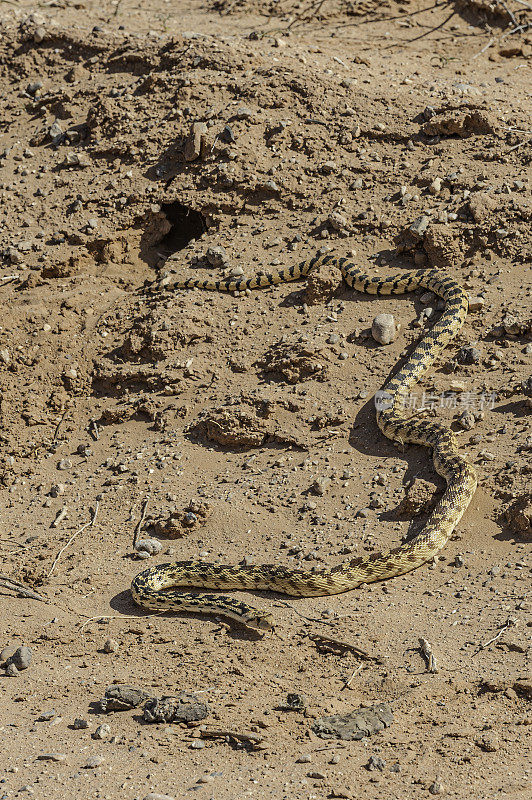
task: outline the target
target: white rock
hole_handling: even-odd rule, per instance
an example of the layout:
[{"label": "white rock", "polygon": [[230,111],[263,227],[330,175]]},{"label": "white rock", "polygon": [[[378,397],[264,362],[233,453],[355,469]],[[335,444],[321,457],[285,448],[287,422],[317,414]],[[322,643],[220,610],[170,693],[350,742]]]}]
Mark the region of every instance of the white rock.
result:
[{"label": "white rock", "polygon": [[160,541],[156,539],[151,538],[149,539],[143,539],[138,541],[135,549],[140,553],[144,552],[150,555],[155,555],[159,553],[162,549],[162,545]]},{"label": "white rock", "polygon": [[384,313],[376,316],[373,321],[371,331],[373,337],[379,344],[388,344],[392,342],[397,338],[398,332],[393,315]]}]

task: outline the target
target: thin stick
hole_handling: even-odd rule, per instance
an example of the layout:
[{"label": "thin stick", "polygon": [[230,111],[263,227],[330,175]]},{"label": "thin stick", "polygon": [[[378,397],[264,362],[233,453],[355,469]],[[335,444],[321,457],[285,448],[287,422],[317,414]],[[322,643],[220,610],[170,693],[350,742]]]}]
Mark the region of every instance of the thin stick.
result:
[{"label": "thin stick", "polygon": [[523,0],[516,0],[516,2],[532,10],[532,5],[531,5]]},{"label": "thin stick", "polygon": [[483,644],[480,645],[480,649],[484,649],[499,639],[502,634],[511,627],[517,625],[517,621],[515,617],[510,617],[504,625],[498,632],[495,636]]},{"label": "thin stick", "polygon": [[49,578],[54,570],[57,563],[61,555],[74,540],[77,536],[83,532],[88,526],[93,526],[97,516],[99,508],[99,501],[96,501],[95,507],[92,512],[92,516],[90,521],[81,526],[70,538],[67,542],[59,551],[56,556],[48,573],[47,578]]},{"label": "thin stick", "polygon": [[510,148],[505,153],[509,153],[517,149],[523,145],[524,144],[528,144],[532,142],[532,137],[531,139],[525,140]]},{"label": "thin stick", "polygon": [[488,49],[491,47],[494,42],[494,40],[492,37],[489,41],[479,52],[472,56],[472,60],[476,59]]},{"label": "thin stick", "polygon": [[53,437],[52,444],[53,445],[55,444],[58,438],[58,434],[61,426],[70,410],[70,408],[67,408],[64,412],[56,426]]},{"label": "thin stick", "polygon": [[16,590],[21,595],[30,599],[38,600],[47,603],[48,599],[29,589],[19,582],[12,579],[4,575],[0,575],[0,586],[9,590]]},{"label": "thin stick", "polygon": [[351,674],[344,682],[344,683],[341,688],[341,690],[343,690],[349,687],[352,681],[357,674],[362,670],[364,665],[360,664]]},{"label": "thin stick", "polygon": [[145,499],[141,511],[141,516],[136,526],[134,531],[132,547],[135,549],[141,528],[146,516],[146,512],[150,497],[149,494]]},{"label": "thin stick", "polygon": [[499,0],[500,4],[505,10],[509,16],[514,26],[518,26],[518,22],[515,16],[504,1],[505,0]]},{"label": "thin stick", "polygon": [[59,526],[62,521],[66,518],[68,511],[67,506],[63,506],[57,514],[54,520],[51,524],[52,525],[50,526],[54,528]]},{"label": "thin stick", "polygon": [[454,17],[457,12],[453,11],[449,16],[445,18],[443,22],[438,25],[419,35],[411,39],[401,40],[397,43],[388,45],[385,49],[390,49],[390,48],[412,43],[417,41],[433,33],[442,28]]},{"label": "thin stick", "polygon": [[501,41],[502,41],[512,34],[522,31],[528,30],[532,23],[527,22],[514,28],[505,34],[504,35],[501,39]]}]

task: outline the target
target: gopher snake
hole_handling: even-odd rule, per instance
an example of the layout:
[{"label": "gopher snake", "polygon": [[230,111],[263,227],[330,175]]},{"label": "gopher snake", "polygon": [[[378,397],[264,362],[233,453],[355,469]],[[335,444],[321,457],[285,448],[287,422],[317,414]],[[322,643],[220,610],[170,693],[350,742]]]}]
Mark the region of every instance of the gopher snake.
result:
[{"label": "gopher snake", "polygon": [[142,607],[160,610],[166,609],[219,614],[235,619],[251,628],[264,631],[274,628],[272,615],[225,595],[182,592],[175,587],[201,587],[209,589],[275,590],[293,596],[328,596],[351,590],[360,585],[407,573],[429,560],[442,549],[468,506],[476,488],[476,476],[472,467],[459,452],[453,433],[439,423],[407,417],[403,413],[404,402],[409,392],[461,328],[468,310],[467,294],[452,278],[432,269],[407,272],[386,278],[369,277],[345,259],[321,256],[276,273],[258,275],[246,280],[203,281],[192,279],[176,282],[171,288],[240,292],[298,279],[307,275],[316,265],[329,264],[338,267],[348,285],[364,293],[382,295],[399,294],[424,287],[445,299],[445,309],[440,318],[426,334],[400,369],[384,386],[377,396],[377,424],[387,437],[397,442],[421,444],[432,447],[434,468],[446,479],[447,488],[420,533],[408,542],[390,550],[374,553],[364,558],[354,558],[337,566],[313,571],[288,568],[276,565],[217,565],[194,561],[163,564],[144,570],[133,579],[131,590],[135,602]]}]

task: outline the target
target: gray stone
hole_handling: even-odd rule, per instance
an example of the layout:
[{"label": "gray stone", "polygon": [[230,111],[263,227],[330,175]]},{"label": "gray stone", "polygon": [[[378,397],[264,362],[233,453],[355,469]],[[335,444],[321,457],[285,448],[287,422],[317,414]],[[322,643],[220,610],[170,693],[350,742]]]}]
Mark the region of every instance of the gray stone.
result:
[{"label": "gray stone", "polygon": [[393,315],[384,313],[383,313],[376,316],[373,321],[371,331],[373,337],[378,343],[386,345],[392,343],[397,337],[397,329]]},{"label": "gray stone", "polygon": [[174,797],[156,792],[150,792],[142,799],[145,800],[175,800],[175,798]]},{"label": "gray stone", "polygon": [[149,699],[154,697],[144,690],[125,685],[114,685],[107,688],[105,692],[105,697],[98,702],[98,708],[103,713],[127,710],[138,707]]},{"label": "gray stone", "polygon": [[313,726],[313,731],[322,738],[336,738],[344,740],[358,740],[375,734],[390,726],[394,720],[392,712],[389,706],[385,704],[379,704],[369,708],[360,708],[350,713],[343,715],[335,715],[318,719]]},{"label": "gray stone", "polygon": [[104,763],[105,759],[103,756],[93,756],[89,757],[85,764],[84,763],[83,768],[88,769],[95,769],[99,767]]},{"label": "gray stone", "polygon": [[228,257],[225,248],[221,246],[217,246],[213,247],[209,247],[206,253],[206,258],[209,263],[212,267],[219,268],[227,267],[229,263]]},{"label": "gray stone", "polygon": [[162,549],[162,545],[160,541],[156,539],[151,538],[147,539],[143,539],[138,541],[135,547],[136,551],[140,553],[143,552],[147,553],[150,556],[158,554]]},{"label": "gray stone", "polygon": [[147,701],[144,707],[143,718],[145,722],[186,722],[197,721],[205,718],[210,712],[209,706],[205,703],[198,701],[197,696],[192,693],[182,692],[175,696],[165,696],[160,699],[154,698]]},{"label": "gray stone", "polygon": [[460,415],[458,419],[458,424],[465,430],[471,430],[474,426],[476,422],[476,418],[474,413],[470,410],[464,410]]},{"label": "gray stone", "polygon": [[286,699],[286,704],[282,706],[283,710],[303,712],[307,706],[307,701],[305,696],[297,693],[288,693]]},{"label": "gray stone", "polygon": [[327,489],[331,483],[331,478],[325,476],[321,476],[314,481],[311,488],[316,494],[321,496],[325,495]]},{"label": "gray stone", "polygon": [[458,355],[458,359],[459,363],[466,364],[475,364],[480,362],[481,356],[481,352],[476,348],[472,346],[465,346],[460,349]]},{"label": "gray stone", "polygon": [[92,735],[92,738],[96,740],[101,740],[105,739],[109,737],[111,733],[111,728],[109,724],[104,723],[98,726]]},{"label": "gray stone", "polygon": [[239,120],[250,119],[253,115],[253,110],[247,107],[239,107],[233,116]]},{"label": "gray stone", "polygon": [[16,646],[10,645],[12,646],[5,646],[0,653],[0,663],[4,663],[14,654],[16,650]]},{"label": "gray stone", "polygon": [[421,238],[427,229],[430,222],[430,218],[425,215],[421,215],[414,220],[410,225],[408,229],[411,233],[420,238]]},{"label": "gray stone", "polygon": [[386,761],[380,757],[375,755],[371,755],[366,765],[365,766],[368,771],[372,771],[376,770],[383,771],[386,765]]},{"label": "gray stone", "polygon": [[6,662],[6,666],[13,664],[17,670],[22,670],[26,669],[31,665],[33,658],[32,650],[27,646],[21,646],[15,650],[12,656],[9,657]]}]

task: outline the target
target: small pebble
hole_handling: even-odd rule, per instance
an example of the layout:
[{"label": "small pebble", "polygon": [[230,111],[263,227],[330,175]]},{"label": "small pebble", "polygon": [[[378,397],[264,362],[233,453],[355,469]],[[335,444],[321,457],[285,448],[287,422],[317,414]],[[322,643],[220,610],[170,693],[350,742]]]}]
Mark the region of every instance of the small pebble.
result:
[{"label": "small pebble", "polygon": [[0,653],[0,663],[6,662],[15,652],[17,648],[15,647],[17,646],[8,646],[4,648],[3,648],[1,652]]},{"label": "small pebble", "polygon": [[465,383],[462,381],[453,380],[455,381],[451,381],[449,387],[450,391],[457,392],[464,392],[466,389]]},{"label": "small pebble", "polygon": [[200,739],[196,739],[190,744],[191,749],[204,749],[206,745],[204,741]]},{"label": "small pebble", "polygon": [[485,304],[484,298],[478,296],[469,297],[469,310],[470,312],[482,310]]},{"label": "small pebble", "polygon": [[32,664],[33,654],[31,649],[27,646],[21,646],[15,650],[12,656],[7,659],[6,666],[13,665],[20,671],[28,668]]},{"label": "small pebble", "polygon": [[313,760],[310,754],[302,754],[296,759],[296,763],[309,763]]},{"label": "small pebble", "polygon": [[98,740],[102,740],[109,737],[111,733],[111,728],[109,724],[105,723],[98,726],[92,735],[92,738]]},{"label": "small pebble", "polygon": [[175,798],[174,797],[156,792],[150,792],[142,799],[145,800],[175,800]]},{"label": "small pebble", "polygon": [[437,195],[440,193],[442,186],[442,182],[441,178],[437,177],[430,183],[429,190],[432,195]]},{"label": "small pebble", "polygon": [[135,548],[139,554],[145,552],[150,556],[158,554],[162,549],[162,545],[160,541],[156,539],[151,538],[149,539],[143,539],[138,541]]},{"label": "small pebble", "polygon": [[61,459],[56,467],[60,470],[67,470],[72,468],[72,461],[69,459]]},{"label": "small pebble", "polygon": [[81,718],[76,718],[73,723],[73,728],[76,730],[87,729],[90,725],[89,721]]},{"label": "small pebble", "polygon": [[11,663],[6,666],[5,672],[6,676],[11,677],[17,677],[19,673],[19,672],[15,665]]},{"label": "small pebble", "polygon": [[314,492],[319,495],[323,496],[326,492],[327,489],[331,482],[330,478],[325,476],[321,476],[315,480],[311,487]]},{"label": "small pebble", "polygon": [[86,762],[83,766],[83,768],[88,769],[95,769],[99,767],[103,764],[105,760],[103,756],[91,756]]},{"label": "small pebble", "polygon": [[366,765],[365,765],[367,770],[372,771],[377,770],[381,771],[385,769],[386,764],[385,760],[380,757],[381,756],[371,755]]},{"label": "small pebble", "polygon": [[374,340],[381,344],[388,344],[394,341],[397,337],[397,329],[393,315],[384,313],[376,316],[373,321],[371,331]]},{"label": "small pebble", "polygon": [[206,784],[214,782],[214,776],[208,774],[206,775],[200,776],[196,782],[198,784]]},{"label": "small pebble", "polygon": [[56,716],[56,712],[53,708],[49,710],[45,711],[40,714],[37,719],[37,721],[42,722],[46,722],[51,720]]},{"label": "small pebble", "polygon": [[434,795],[437,795],[443,793],[444,789],[444,788],[443,784],[439,781],[435,781],[430,785],[429,790],[429,792]]},{"label": "small pebble", "polygon": [[117,652],[119,648],[119,644],[114,639],[108,638],[105,642],[103,646],[103,651],[106,653],[112,653]]},{"label": "small pebble", "polygon": [[229,263],[228,257],[225,248],[221,246],[209,247],[206,253],[206,258],[210,265],[216,268],[227,267]]}]

